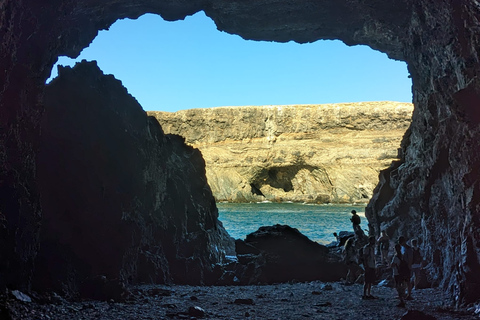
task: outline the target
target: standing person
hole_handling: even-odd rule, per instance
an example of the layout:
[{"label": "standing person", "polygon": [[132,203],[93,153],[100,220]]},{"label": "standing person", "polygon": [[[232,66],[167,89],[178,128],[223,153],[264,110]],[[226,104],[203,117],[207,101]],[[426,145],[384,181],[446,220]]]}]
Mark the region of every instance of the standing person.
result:
[{"label": "standing person", "polygon": [[374,299],[377,298],[371,295],[371,288],[375,280],[376,274],[375,251],[375,237],[371,236],[370,235],[368,244],[363,248],[363,262],[365,271],[364,282],[363,294],[362,299]]},{"label": "standing person", "polygon": [[352,216],[350,219],[350,220],[352,223],[354,233],[358,236],[359,231],[363,233],[360,226],[361,220],[359,214],[358,216],[356,210],[352,210],[351,212]]},{"label": "standing person", "polygon": [[418,247],[418,242],[415,238],[411,241],[413,254],[412,269],[413,278],[412,280],[414,289],[418,289],[417,287],[420,280],[420,273],[422,265],[423,260],[422,256]]},{"label": "standing person", "polygon": [[390,243],[390,239],[387,234],[385,230],[382,230],[380,237],[377,240],[380,246],[381,259],[381,263],[387,266],[388,266],[389,263],[388,258],[389,247]]},{"label": "standing person", "polygon": [[344,251],[344,260],[347,266],[346,283],[344,284],[349,285],[354,283],[356,279],[356,273],[358,269],[357,251],[355,247],[355,240],[354,238],[350,238],[345,242]]},{"label": "standing person", "polygon": [[400,244],[395,244],[395,251],[394,256],[392,260],[391,265],[395,282],[395,287],[397,291],[400,301],[397,307],[405,307],[405,293],[407,280],[406,276],[401,274],[400,270],[403,258],[403,256],[401,252],[401,248]]},{"label": "standing person", "polygon": [[403,258],[407,263],[409,270],[409,275],[407,285],[407,290],[408,294],[407,295],[406,300],[413,300],[411,293],[412,293],[412,284],[411,279],[412,275],[411,270],[412,272],[413,256],[413,252],[412,248],[408,245],[404,236],[400,236],[398,242],[400,244],[403,257]]}]

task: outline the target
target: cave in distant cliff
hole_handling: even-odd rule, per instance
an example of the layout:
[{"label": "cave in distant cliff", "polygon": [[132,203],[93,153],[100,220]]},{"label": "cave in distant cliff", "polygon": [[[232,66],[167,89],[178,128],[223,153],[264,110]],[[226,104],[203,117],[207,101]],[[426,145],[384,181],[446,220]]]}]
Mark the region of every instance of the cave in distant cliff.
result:
[{"label": "cave in distant cliff", "polygon": [[260,172],[253,180],[251,183],[252,189],[252,193],[255,194],[264,196],[261,190],[264,186],[268,186],[275,189],[280,189],[284,192],[291,192],[295,191],[294,185],[292,182],[301,170],[306,170],[310,172],[316,169],[310,166],[300,165],[289,165],[287,166],[283,166],[269,167],[262,170]]},{"label": "cave in distant cliff", "polygon": [[258,187],[253,183],[250,184],[251,189],[251,193],[254,195],[256,195],[264,197],[264,194],[260,191],[259,187]]},{"label": "cave in distant cliff", "polygon": [[297,168],[287,167],[288,168],[279,167],[275,168],[270,168],[267,172],[268,178],[265,182],[274,188],[281,188],[286,192],[293,191],[293,186],[291,180],[295,175],[298,170]]},{"label": "cave in distant cliff", "polygon": [[255,177],[253,182],[251,182],[251,186],[255,186],[255,188],[252,188],[252,194],[262,195],[264,194],[260,191],[263,186],[269,186],[276,189],[281,189],[285,192],[293,191],[292,179],[294,178],[299,169],[294,167],[289,166],[287,167],[272,167],[261,170],[259,174]]}]

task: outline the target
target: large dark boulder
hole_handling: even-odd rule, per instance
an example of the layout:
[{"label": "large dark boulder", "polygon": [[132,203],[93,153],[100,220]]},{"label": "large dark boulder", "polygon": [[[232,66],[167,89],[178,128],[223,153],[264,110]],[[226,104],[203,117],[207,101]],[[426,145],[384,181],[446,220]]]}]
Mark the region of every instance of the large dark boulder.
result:
[{"label": "large dark boulder", "polygon": [[244,241],[236,240],[237,255],[242,266],[237,270],[240,281],[247,284],[256,283],[276,283],[294,281],[311,281],[315,280],[328,281],[337,281],[346,276],[346,267],[339,256],[329,254],[328,248],[310,240],[296,229],[286,225],[277,225],[271,226],[265,226],[248,235]]},{"label": "large dark boulder", "polygon": [[37,160],[37,178],[43,211],[43,221],[40,236],[40,249],[37,256],[34,283],[36,289],[48,288],[75,295],[76,288],[92,287],[90,278],[131,283],[139,282],[204,284],[213,282],[214,265],[222,262],[229,237],[219,221],[215,202],[206,180],[204,161],[199,151],[186,145],[180,136],[164,135],[156,120],[147,116],[139,104],[113,76],[105,76],[94,63],[83,62],[72,68],[60,68],[58,77],[47,86],[45,93],[45,109],[41,124],[40,150]]}]

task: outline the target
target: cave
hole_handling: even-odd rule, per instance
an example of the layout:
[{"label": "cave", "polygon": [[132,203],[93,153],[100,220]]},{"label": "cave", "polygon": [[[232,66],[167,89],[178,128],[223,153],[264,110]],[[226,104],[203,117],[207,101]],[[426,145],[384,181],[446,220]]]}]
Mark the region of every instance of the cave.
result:
[{"label": "cave", "polygon": [[[359,0],[284,1],[229,1],[215,0],[155,1],[151,0],[82,2],[54,0],[50,2],[5,0],[1,2],[2,76],[0,127],[0,263],[1,287],[30,288],[36,269],[36,260],[41,248],[39,240],[42,226],[48,223],[40,195],[42,182],[37,174],[37,157],[41,139],[41,121],[45,107],[45,81],[58,56],[64,55],[74,57],[93,40],[99,30],[106,29],[119,18],[134,19],[145,13],[155,13],[167,20],[178,20],[202,10],[214,20],[219,30],[239,35],[246,39],[304,43],[324,39],[338,39],[349,45],[363,44],[385,53],[391,58],[406,62],[412,79],[413,102],[415,107],[411,125],[402,142],[400,160],[381,173],[378,185],[366,211],[372,234],[379,234],[381,229],[388,229],[391,234],[420,238],[432,281],[447,291],[458,305],[472,303],[480,299],[480,227],[480,138],[479,22],[480,8],[477,1],[375,0],[367,2]],[[122,273],[125,277],[135,276],[138,266],[152,271],[151,275],[164,281],[206,283],[210,270],[205,266],[222,258],[221,254],[211,255],[215,243],[220,243],[220,227],[216,225],[215,209],[205,181],[200,179],[193,185],[182,189],[182,182],[202,175],[202,160],[195,152],[185,147],[179,137],[164,138],[160,129],[139,116],[136,120],[148,129],[151,139],[160,139],[172,156],[180,154],[189,159],[189,164],[165,175],[161,188],[165,217],[155,223],[177,235],[177,240],[170,239],[172,246],[152,247],[158,234],[147,227],[148,216],[137,217],[133,197],[122,221],[134,221],[132,229],[123,230],[140,236],[131,243],[118,243],[125,255],[117,257],[119,266],[113,273]],[[202,209],[187,195],[203,197]],[[132,256],[132,249],[141,248],[142,256]],[[192,212],[200,212],[198,220],[192,219]],[[177,261],[169,262],[167,257],[177,257]],[[147,183],[146,192],[155,187]],[[99,185],[98,195],[104,191]],[[69,257],[73,264],[77,257]]]}]

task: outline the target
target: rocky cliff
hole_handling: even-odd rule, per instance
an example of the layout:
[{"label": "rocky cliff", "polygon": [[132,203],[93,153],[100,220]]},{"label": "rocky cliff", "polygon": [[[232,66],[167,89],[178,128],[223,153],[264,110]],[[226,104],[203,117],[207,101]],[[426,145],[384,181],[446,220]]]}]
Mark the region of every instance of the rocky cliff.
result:
[{"label": "rocky cliff", "polygon": [[241,202],[260,201],[286,201],[316,203],[367,203],[372,196],[380,171],[388,167],[393,160],[398,160],[398,151],[402,137],[411,122],[412,104],[392,102],[367,102],[359,103],[320,105],[304,105],[249,107],[225,107],[179,111],[175,113],[161,112],[147,112],[158,120],[165,132],[184,136],[187,143],[200,150],[205,160],[208,182],[217,201]]},{"label": "rocky cliff", "polygon": [[37,179],[43,212],[42,228],[39,239],[40,247],[35,261],[34,284],[35,289],[49,288],[73,296],[79,291],[90,297],[99,293],[99,288],[90,289],[93,280],[103,276],[107,281],[118,281],[122,283],[215,283],[214,266],[222,262],[230,241],[232,252],[234,244],[219,221],[217,208],[205,176],[205,164],[198,150],[186,145],[180,136],[165,135],[155,119],[148,117],[139,104],[113,76],[104,76],[94,62],[88,63],[84,61],[73,68],[60,68],[59,75],[45,90],[45,111],[42,117],[39,153],[37,157]]},{"label": "rocky cliff", "polygon": [[34,261],[39,251],[39,239],[44,214],[38,190],[36,157],[40,142],[40,122],[45,105],[44,100],[45,82],[58,56],[63,55],[74,57],[91,42],[99,30],[106,29],[119,18],[136,18],[145,13],[155,13],[168,20],[178,20],[201,10],[214,20],[219,30],[256,40],[311,42],[321,39],[339,39],[349,45],[363,44],[385,53],[391,58],[406,61],[412,80],[414,109],[411,126],[402,142],[401,158],[394,166],[384,171],[366,213],[374,234],[384,227],[394,236],[401,233],[409,237],[419,237],[432,281],[446,290],[458,305],[480,300],[480,184],[480,52],[480,6],[477,0],[369,0],[302,0],[298,1],[190,0],[119,0],[73,1],[1,0],[0,5],[0,109],[0,279],[7,279],[11,286],[29,288],[35,268]]}]

